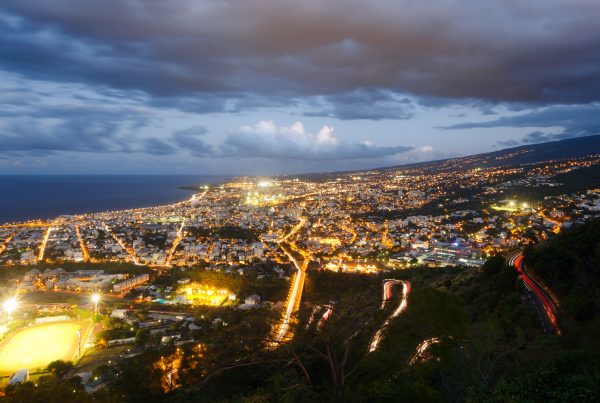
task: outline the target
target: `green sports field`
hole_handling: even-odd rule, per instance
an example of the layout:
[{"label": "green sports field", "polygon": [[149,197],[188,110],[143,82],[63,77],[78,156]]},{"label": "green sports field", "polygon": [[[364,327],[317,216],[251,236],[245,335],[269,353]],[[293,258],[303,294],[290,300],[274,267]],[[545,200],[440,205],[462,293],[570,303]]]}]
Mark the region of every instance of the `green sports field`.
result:
[{"label": "green sports field", "polygon": [[46,367],[48,363],[59,359],[72,361],[77,352],[77,330],[81,330],[82,339],[90,325],[90,321],[66,321],[39,325],[25,328],[10,335],[0,344],[0,374],[5,375],[20,369],[27,368],[32,372],[40,368]]}]

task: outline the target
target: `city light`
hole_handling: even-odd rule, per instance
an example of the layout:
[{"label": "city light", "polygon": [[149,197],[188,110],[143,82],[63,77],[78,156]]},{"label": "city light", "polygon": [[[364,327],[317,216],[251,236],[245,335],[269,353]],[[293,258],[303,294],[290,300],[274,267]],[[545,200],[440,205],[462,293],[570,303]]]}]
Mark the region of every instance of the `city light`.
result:
[{"label": "city light", "polygon": [[222,288],[218,288],[203,284],[193,283],[186,286],[179,288],[177,292],[190,304],[212,306],[217,306],[221,305],[232,295],[229,290]]},{"label": "city light", "polygon": [[96,293],[93,293],[91,297],[92,301],[94,304],[94,313],[97,314],[98,312],[98,305],[101,299],[101,298],[100,294]]},{"label": "city light", "polygon": [[4,301],[3,306],[3,310],[8,314],[9,322],[12,320],[12,315],[15,310],[16,310],[18,303],[16,298],[12,297]]}]

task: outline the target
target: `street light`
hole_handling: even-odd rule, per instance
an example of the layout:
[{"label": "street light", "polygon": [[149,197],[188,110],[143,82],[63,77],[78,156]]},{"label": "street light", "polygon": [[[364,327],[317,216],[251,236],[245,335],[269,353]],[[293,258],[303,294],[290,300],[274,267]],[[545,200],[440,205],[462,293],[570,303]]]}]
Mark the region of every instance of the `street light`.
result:
[{"label": "street light", "polygon": [[12,297],[3,302],[3,308],[6,313],[7,311],[8,317],[8,321],[10,322],[12,318],[12,313],[16,310],[17,306],[17,301],[15,297]]},{"label": "street light", "polygon": [[94,304],[94,313],[97,314],[98,312],[98,303],[99,303],[101,298],[99,294],[97,293],[93,293],[91,299],[92,297],[92,301]]}]

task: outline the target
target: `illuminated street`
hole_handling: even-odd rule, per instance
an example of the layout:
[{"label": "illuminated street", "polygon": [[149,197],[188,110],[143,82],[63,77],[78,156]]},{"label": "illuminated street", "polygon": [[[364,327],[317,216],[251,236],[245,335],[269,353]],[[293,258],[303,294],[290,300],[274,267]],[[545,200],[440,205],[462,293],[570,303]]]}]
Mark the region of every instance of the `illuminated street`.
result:
[{"label": "illuminated street", "polygon": [[40,263],[44,258],[44,254],[48,240],[49,237],[54,227],[50,226],[46,229],[46,230],[42,239],[41,245],[40,246],[39,253],[37,259]]},{"label": "illuminated street", "polygon": [[109,225],[104,224],[105,229],[123,249],[124,250],[129,254],[133,261],[136,265],[141,265],[141,264],[133,249],[129,247],[118,237],[116,235],[108,226]]},{"label": "illuminated street", "polygon": [[[280,246],[293,264],[297,271],[293,279],[286,303],[285,311],[274,337],[274,345],[275,345],[290,337],[288,333],[291,332],[290,326],[294,316],[299,308],[302,296],[306,272],[309,262],[309,256],[305,252],[301,251],[292,243],[286,245],[286,241],[303,227],[306,222],[305,218],[301,218],[300,222],[285,236],[278,240]],[[303,258],[302,262],[298,263],[297,259],[293,255],[292,251],[302,254]]]},{"label": "illuminated street", "polygon": [[75,228],[81,251],[83,255],[83,258],[86,262],[91,260],[87,247],[81,236],[80,227],[79,225],[76,225]]}]

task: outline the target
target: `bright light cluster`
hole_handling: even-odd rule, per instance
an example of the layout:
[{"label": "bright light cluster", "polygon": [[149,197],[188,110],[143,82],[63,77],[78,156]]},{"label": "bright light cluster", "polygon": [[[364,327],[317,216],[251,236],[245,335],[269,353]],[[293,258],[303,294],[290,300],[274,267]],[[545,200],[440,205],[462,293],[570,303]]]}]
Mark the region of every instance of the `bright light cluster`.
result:
[{"label": "bright light cluster", "polygon": [[192,283],[192,284],[181,287],[178,291],[186,300],[194,304],[202,305],[217,306],[222,304],[229,296],[231,294],[229,290],[196,283]]},{"label": "bright light cluster", "polygon": [[266,206],[279,204],[285,200],[285,197],[281,194],[264,194],[257,192],[249,192],[246,197],[245,204],[253,206]]}]

